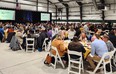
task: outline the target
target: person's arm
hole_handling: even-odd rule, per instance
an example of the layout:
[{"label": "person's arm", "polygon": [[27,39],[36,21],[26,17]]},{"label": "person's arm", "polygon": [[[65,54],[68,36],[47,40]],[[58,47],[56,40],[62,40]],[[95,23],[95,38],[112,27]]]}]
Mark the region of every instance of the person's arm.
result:
[{"label": "person's arm", "polygon": [[110,51],[113,51],[114,49],[114,47],[111,41],[109,41],[110,45]]},{"label": "person's arm", "polygon": [[94,56],[95,54],[95,49],[94,44],[91,44],[91,55]]},{"label": "person's arm", "polygon": [[4,31],[4,29],[2,29],[3,34],[5,34]]},{"label": "person's arm", "polygon": [[81,50],[82,48],[82,53],[85,53],[86,51],[84,47],[82,45]]}]

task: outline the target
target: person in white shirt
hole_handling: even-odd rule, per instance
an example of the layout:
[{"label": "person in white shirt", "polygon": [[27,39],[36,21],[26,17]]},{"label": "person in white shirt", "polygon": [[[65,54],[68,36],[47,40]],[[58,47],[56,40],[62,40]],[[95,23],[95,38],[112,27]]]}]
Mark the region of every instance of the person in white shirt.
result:
[{"label": "person in white shirt", "polygon": [[68,37],[69,39],[73,39],[74,36],[76,32],[73,27],[70,27],[69,31],[68,29]]},{"label": "person in white shirt", "polygon": [[79,40],[86,43],[88,42],[86,34],[83,32],[82,32],[80,36]]},{"label": "person in white shirt", "polygon": [[84,31],[88,37],[89,33],[89,24],[85,24],[83,28],[84,28]]}]

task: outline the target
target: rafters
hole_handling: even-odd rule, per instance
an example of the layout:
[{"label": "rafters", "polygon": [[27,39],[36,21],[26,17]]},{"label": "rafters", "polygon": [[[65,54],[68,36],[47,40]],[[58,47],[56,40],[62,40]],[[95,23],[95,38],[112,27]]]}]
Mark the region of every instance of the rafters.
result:
[{"label": "rafters", "polygon": [[82,4],[82,2],[77,2],[76,0],[76,2],[80,7]]},{"label": "rafters", "polygon": [[73,0],[65,1],[61,0],[61,1],[53,3],[54,4],[65,3],[73,2],[77,1],[78,2],[82,2],[84,0]]},{"label": "rafters", "polygon": [[55,5],[56,8],[58,6],[49,0],[49,3]]},{"label": "rafters", "polygon": [[[39,0],[38,3],[47,4],[47,2],[41,2]],[[34,2],[38,2],[37,1],[27,0],[24,1]]]},{"label": "rafters", "polygon": [[63,0],[57,0],[60,2],[66,7],[70,7],[69,6],[66,2],[65,4]]}]

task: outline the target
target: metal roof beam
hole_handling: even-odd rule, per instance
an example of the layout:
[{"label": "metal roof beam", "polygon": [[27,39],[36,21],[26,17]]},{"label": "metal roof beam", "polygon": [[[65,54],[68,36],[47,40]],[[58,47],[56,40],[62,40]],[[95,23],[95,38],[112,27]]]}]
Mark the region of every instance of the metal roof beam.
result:
[{"label": "metal roof beam", "polygon": [[82,4],[82,2],[80,2],[76,1],[76,2],[80,7]]},{"label": "metal roof beam", "polygon": [[63,0],[57,0],[60,2],[65,6],[66,10],[66,18],[68,24],[69,16],[69,5],[67,3],[63,3]]},{"label": "metal roof beam", "polygon": [[82,2],[77,2],[77,1],[75,2],[79,5],[80,11],[80,23],[82,23],[83,17],[83,6]]},{"label": "metal roof beam", "polygon": [[[27,0],[24,1],[35,2],[36,3],[38,1]],[[39,0],[38,3],[47,4],[47,2],[45,3],[46,2],[41,2]]]},{"label": "metal roof beam", "polygon": [[[105,17],[105,11],[102,11],[102,17],[101,17],[104,23]],[[101,3],[104,7],[105,9],[105,0],[100,0]]]},{"label": "metal roof beam", "polygon": [[49,3],[54,5],[56,7],[58,6],[49,0]]},{"label": "metal roof beam", "polygon": [[58,0],[59,2],[52,3],[54,4],[65,3],[74,2],[72,1],[76,2],[74,1],[81,2],[84,0],[73,0],[65,1],[61,0],[61,2]]},{"label": "metal roof beam", "polygon": [[69,6],[66,2],[65,4],[63,0],[57,0],[65,6],[65,7],[69,7]]}]

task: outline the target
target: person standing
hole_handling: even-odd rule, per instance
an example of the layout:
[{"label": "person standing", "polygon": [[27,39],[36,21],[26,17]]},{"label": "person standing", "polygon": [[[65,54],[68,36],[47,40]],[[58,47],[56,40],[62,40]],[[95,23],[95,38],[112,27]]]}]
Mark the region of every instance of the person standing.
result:
[{"label": "person standing", "polygon": [[89,35],[89,24],[85,24],[83,28],[84,28],[84,31],[88,37]]},{"label": "person standing", "polygon": [[3,30],[2,25],[0,25],[0,39],[1,43],[4,36],[4,28]]}]

